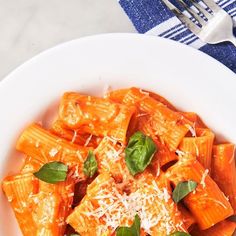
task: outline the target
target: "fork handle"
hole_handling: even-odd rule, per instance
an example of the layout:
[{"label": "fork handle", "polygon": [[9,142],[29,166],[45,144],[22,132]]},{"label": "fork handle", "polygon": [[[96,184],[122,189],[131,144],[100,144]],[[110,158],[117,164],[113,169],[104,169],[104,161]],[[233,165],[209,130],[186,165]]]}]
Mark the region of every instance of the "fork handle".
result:
[{"label": "fork handle", "polygon": [[234,36],[233,36],[229,38],[229,40],[233,45],[234,43],[235,48],[236,46],[236,37]]}]

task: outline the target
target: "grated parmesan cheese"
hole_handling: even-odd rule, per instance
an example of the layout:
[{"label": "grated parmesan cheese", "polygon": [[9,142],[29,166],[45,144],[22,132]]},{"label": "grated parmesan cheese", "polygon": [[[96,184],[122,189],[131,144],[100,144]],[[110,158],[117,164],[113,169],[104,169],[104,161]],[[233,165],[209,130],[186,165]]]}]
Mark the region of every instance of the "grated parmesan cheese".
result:
[{"label": "grated parmesan cheese", "polygon": [[196,133],[195,126],[195,122],[193,126],[192,126],[188,124],[185,125],[189,130],[192,135],[192,137],[196,137],[197,136]]},{"label": "grated parmesan cheese", "polygon": [[84,162],[83,158],[79,150],[76,152],[76,154],[78,158],[81,162],[82,164]]},{"label": "grated parmesan cheese", "polygon": [[158,163],[156,177],[158,177],[160,175],[161,171],[160,163],[158,159],[158,162],[156,163]]},{"label": "grated parmesan cheese", "polygon": [[136,114],[136,118],[146,116],[150,115],[147,113],[141,113],[137,115]]},{"label": "grated parmesan cheese", "polygon": [[117,142],[117,140],[111,137],[107,136],[105,138],[109,140],[114,144],[118,143]]},{"label": "grated parmesan cheese", "polygon": [[35,144],[35,147],[38,148],[39,148],[40,144],[41,143],[37,140]]},{"label": "grated parmesan cheese", "polygon": [[20,214],[24,212],[23,210],[16,207],[15,206],[14,211]]},{"label": "grated parmesan cheese", "polygon": [[71,141],[73,144],[75,141],[77,136],[77,132],[78,131],[74,130],[74,134]]},{"label": "grated parmesan cheese", "polygon": [[25,201],[21,201],[22,206],[23,208],[27,207],[27,203]]},{"label": "grated parmesan cheese", "polygon": [[178,149],[174,152],[179,156],[182,157],[186,155],[186,153]]},{"label": "grated parmesan cheese", "polygon": [[56,157],[54,156],[58,153],[58,149],[54,148],[52,148],[49,153],[49,155],[52,157]]},{"label": "grated parmesan cheese", "polygon": [[[141,220],[141,226],[147,234],[153,234],[153,228],[158,225],[158,230],[165,232],[169,234],[175,230],[176,226],[172,220],[169,210],[167,209],[168,205],[166,204],[170,198],[167,188],[160,189],[154,179],[150,185],[145,183],[141,186],[134,192],[129,195],[125,193],[121,194],[113,184],[111,192],[105,188],[104,190],[101,186],[97,194],[93,199],[98,200],[98,208],[94,209],[89,212],[87,211],[82,213],[89,217],[92,216],[98,219],[102,219],[104,225],[97,226],[97,234],[101,235],[106,232],[107,228],[111,228],[113,232],[123,223],[124,226],[124,219],[126,223],[125,225],[129,225],[133,220],[137,212]],[[177,228],[181,229],[183,223],[180,222]]]},{"label": "grated parmesan cheese", "polygon": [[210,170],[206,169],[203,174],[201,179],[200,183],[203,187],[204,189],[206,187],[205,180],[205,179],[207,176],[209,172],[209,171]]},{"label": "grated parmesan cheese", "polygon": [[[231,159],[229,160],[229,164],[231,164],[235,160],[235,157],[234,154],[232,156]],[[234,153],[234,152],[233,152]]]},{"label": "grated parmesan cheese", "polygon": [[106,84],[103,89],[103,94],[104,98],[106,98],[108,94],[112,89],[112,87],[110,85]]},{"label": "grated parmesan cheese", "polygon": [[195,141],[194,144],[194,145],[196,152],[196,156],[200,157],[199,156],[199,150],[197,145]]},{"label": "grated parmesan cheese", "polygon": [[116,161],[120,159],[121,158],[120,155],[122,153],[123,149],[124,148],[120,149],[117,151],[114,149],[112,149],[106,152],[106,155],[109,159],[114,160],[115,158]]},{"label": "grated parmesan cheese", "polygon": [[149,96],[149,93],[144,91],[141,89],[139,89],[139,91],[140,93],[145,95],[148,96]]},{"label": "grated parmesan cheese", "polygon": [[223,208],[227,209],[227,207],[220,201],[212,198],[208,198],[208,200],[210,200],[215,203],[222,206]]},{"label": "grated parmesan cheese", "polygon": [[68,196],[69,198],[74,196],[74,193],[72,192],[68,194]]},{"label": "grated parmesan cheese", "polygon": [[168,193],[167,188],[163,188],[164,199],[166,203],[167,203],[170,198],[170,195]]},{"label": "grated parmesan cheese", "polygon": [[93,135],[91,134],[87,139],[84,145],[86,147],[90,142]]}]

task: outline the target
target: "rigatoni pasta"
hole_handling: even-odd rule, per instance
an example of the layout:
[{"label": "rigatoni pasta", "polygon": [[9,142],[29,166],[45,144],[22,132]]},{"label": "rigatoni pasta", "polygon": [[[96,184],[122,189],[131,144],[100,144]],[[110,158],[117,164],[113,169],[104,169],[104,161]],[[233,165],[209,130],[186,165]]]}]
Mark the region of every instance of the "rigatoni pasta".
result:
[{"label": "rigatoni pasta", "polygon": [[181,213],[183,220],[184,226],[187,228],[185,229],[191,230],[191,227],[196,224],[196,220],[195,218],[190,212],[183,204],[179,203],[177,207],[178,207],[178,209]]},{"label": "rigatoni pasta", "polygon": [[65,231],[66,225],[65,220],[71,210],[73,200],[74,186],[75,182],[73,178],[69,177],[66,181],[54,185],[38,180],[31,172],[23,174],[6,177],[3,182],[3,190],[11,204],[18,222],[22,231],[23,235],[33,235],[37,236],[46,235],[63,235]]},{"label": "rigatoni pasta", "polygon": [[128,128],[129,122],[136,108],[131,106],[130,107],[101,98],[91,97],[92,96],[81,95],[77,93],[65,93],[61,101],[59,112],[59,116],[62,121],[69,127],[73,129],[80,128],[80,132],[89,133],[93,134],[97,136],[109,136],[114,138],[123,143],[127,142],[126,141],[126,133]]},{"label": "rigatoni pasta", "polygon": [[131,88],[122,101],[129,106],[132,105],[136,105],[140,111],[150,114],[150,118],[149,123],[152,124],[153,135],[158,136],[161,141],[172,151],[175,151],[182,139],[191,128],[192,123],[176,112],[172,111],[165,105],[161,103],[150,97],[148,93],[135,88]]},{"label": "rigatoni pasta", "polygon": [[208,169],[209,171],[211,170],[212,150],[214,139],[214,133],[208,129],[200,128],[196,128],[194,133],[192,135],[195,137],[184,137],[182,141],[179,146],[179,149],[185,152],[190,153],[195,156],[196,156],[198,161],[202,164],[204,168]]},{"label": "rigatoni pasta", "polygon": [[179,182],[184,181],[192,180],[198,183],[197,188],[187,196],[185,197],[184,202],[188,208],[195,218],[198,224],[201,229],[206,229],[232,215],[233,215],[233,210],[228,200],[224,194],[219,188],[216,183],[212,180],[208,173],[207,169],[205,170],[198,161],[188,156],[182,158],[182,160],[170,167],[168,171],[168,176],[174,185],[177,185]]},{"label": "rigatoni pasta", "polygon": [[212,170],[212,176],[213,178],[220,188],[229,199],[230,202],[234,210],[235,215],[236,213],[236,175],[235,160],[234,156],[235,152],[235,147],[234,145],[230,143],[225,143],[227,144],[222,144],[216,145],[213,147]]},{"label": "rigatoni pasta", "polygon": [[103,97],[96,97],[75,92],[67,92],[62,96],[58,111],[58,115],[47,129],[41,125],[34,123],[28,126],[17,139],[16,149],[25,155],[25,160],[18,174],[7,176],[2,182],[2,188],[13,210],[23,236],[68,236],[74,235],[89,236],[118,236],[122,235],[161,236],[189,235],[196,236],[232,236],[236,223],[228,219],[236,213],[236,173],[234,153],[234,145],[230,143],[220,144],[215,142],[215,133],[207,127],[196,113],[180,111],[162,96],[137,88],[126,88],[109,92]]},{"label": "rigatoni pasta", "polygon": [[[137,189],[128,195],[120,189],[118,184],[116,184],[114,179],[107,173],[105,174],[100,174],[88,188],[86,195],[79,206],[75,208],[74,212],[68,217],[67,222],[84,235],[90,235],[94,234],[99,235],[110,235],[120,225],[131,225],[131,224],[136,212],[140,212],[141,224],[142,228],[148,233],[152,235],[157,235],[164,236],[178,230],[185,232],[187,231],[184,225],[182,217],[176,205],[172,204],[172,200],[168,196],[168,187],[164,180],[157,181],[152,175],[142,176],[138,179],[139,184],[138,184]],[[158,222],[154,219],[159,217],[160,219]],[[151,222],[144,222],[149,219]],[[144,177],[146,182],[142,182]],[[165,191],[167,196],[165,199]]]},{"label": "rigatoni pasta", "polygon": [[13,210],[16,218],[23,234],[24,235],[37,235],[37,229],[36,224],[31,213],[32,209],[32,196],[37,193],[38,185],[38,180],[34,177],[32,173],[22,174],[13,176],[9,176],[4,179],[2,183],[2,188],[5,193],[7,198],[10,203]]},{"label": "rigatoni pasta", "polygon": [[199,228],[194,228],[192,232],[192,236],[232,236],[235,231],[236,227],[236,223],[229,220],[224,220],[226,221],[222,221],[219,223],[206,230],[203,231],[198,229]]},{"label": "rigatoni pasta", "polygon": [[81,171],[82,165],[85,160],[88,153],[88,148],[83,146],[79,146],[65,140],[47,131],[40,126],[41,125],[33,124],[26,128],[19,138],[16,145],[16,149],[24,153],[34,159],[37,159],[39,162],[44,163],[55,161],[60,161],[68,164],[73,165],[80,169],[79,173],[81,178],[84,178],[83,172]]},{"label": "rigatoni pasta", "polygon": [[73,143],[80,145],[80,146],[95,147],[98,145],[101,138],[98,137],[91,134],[84,134],[79,132],[81,131],[77,130],[71,129],[65,126],[65,124],[60,120],[55,120],[57,121],[53,122],[52,126],[50,130],[50,131],[56,135]]}]

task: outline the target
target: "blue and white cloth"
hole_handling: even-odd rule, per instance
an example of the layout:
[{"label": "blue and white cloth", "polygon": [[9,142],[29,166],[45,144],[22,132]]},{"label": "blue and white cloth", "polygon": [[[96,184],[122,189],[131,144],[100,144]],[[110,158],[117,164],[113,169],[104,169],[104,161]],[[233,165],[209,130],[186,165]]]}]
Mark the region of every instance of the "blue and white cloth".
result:
[{"label": "blue and white cloth", "polygon": [[[229,43],[228,42],[215,45],[211,45],[203,43],[199,38],[189,31],[185,25],[179,21],[177,17],[169,10],[161,0],[118,0],[121,6],[129,17],[132,22],[139,33],[144,33],[148,35],[154,35],[175,40],[176,41],[189,45],[202,51],[217,59],[219,61],[224,64],[236,73],[236,47]],[[218,0],[218,5],[228,12],[232,18],[234,23],[234,33],[236,36],[236,0]]]}]

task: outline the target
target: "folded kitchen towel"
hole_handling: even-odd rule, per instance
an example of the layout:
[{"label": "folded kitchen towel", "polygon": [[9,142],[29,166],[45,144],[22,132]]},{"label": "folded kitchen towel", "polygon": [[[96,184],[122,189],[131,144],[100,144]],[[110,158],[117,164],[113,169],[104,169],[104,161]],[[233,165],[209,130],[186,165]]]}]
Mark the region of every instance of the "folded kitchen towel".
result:
[{"label": "folded kitchen towel", "polygon": [[[203,42],[196,36],[182,23],[178,19],[166,6],[161,0],[118,0],[121,6],[129,17],[139,33],[144,33],[148,35],[154,35],[175,40],[176,41],[189,45],[202,51],[208,54],[227,66],[236,73],[236,47],[230,43],[226,42],[215,45],[207,44]],[[236,0],[220,0],[216,3],[230,14],[233,20],[234,24],[234,33],[236,36]]]}]

